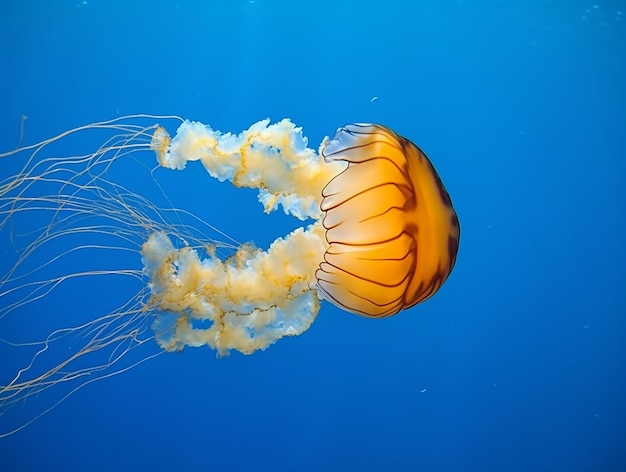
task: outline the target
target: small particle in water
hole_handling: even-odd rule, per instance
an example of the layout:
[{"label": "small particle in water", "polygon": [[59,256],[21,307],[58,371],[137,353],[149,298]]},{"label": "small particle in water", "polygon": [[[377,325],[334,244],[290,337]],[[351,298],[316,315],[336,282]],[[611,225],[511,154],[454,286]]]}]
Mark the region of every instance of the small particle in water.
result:
[{"label": "small particle in water", "polygon": [[375,96],[371,98],[370,102],[373,102],[377,100],[378,98],[378,96]]}]

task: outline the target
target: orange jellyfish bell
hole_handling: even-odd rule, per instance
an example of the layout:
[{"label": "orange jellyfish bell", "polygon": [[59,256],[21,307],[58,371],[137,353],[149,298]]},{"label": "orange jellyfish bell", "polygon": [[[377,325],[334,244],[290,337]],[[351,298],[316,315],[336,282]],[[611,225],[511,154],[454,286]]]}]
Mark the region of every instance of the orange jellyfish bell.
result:
[{"label": "orange jellyfish bell", "polygon": [[459,222],[446,189],[428,158],[415,144],[382,125],[372,124],[351,124],[340,128],[332,139],[323,146],[321,152],[326,162],[347,161],[349,166],[324,187],[321,208],[325,213],[323,221],[329,246],[316,273],[317,285],[322,296],[341,308],[368,317],[384,317],[393,315],[431,297],[447,279],[455,263],[459,242],[460,231]]}]

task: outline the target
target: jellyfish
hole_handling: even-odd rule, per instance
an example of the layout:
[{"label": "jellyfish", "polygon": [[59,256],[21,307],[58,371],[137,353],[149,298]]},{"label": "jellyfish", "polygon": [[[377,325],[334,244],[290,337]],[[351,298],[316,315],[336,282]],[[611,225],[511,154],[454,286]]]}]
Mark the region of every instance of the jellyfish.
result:
[{"label": "jellyfish", "polygon": [[[0,238],[11,258],[0,281],[0,321],[25,316],[31,304],[47,299],[70,283],[114,277],[129,280],[136,289],[127,301],[72,327],[55,329],[41,341],[3,341],[10,349],[31,348],[33,357],[9,379],[0,379],[0,416],[24,399],[61,384],[73,385],[30,420],[2,433],[0,437],[16,432],[89,383],[127,370],[149,358],[189,347],[209,346],[222,358],[234,350],[247,355],[263,350],[284,337],[301,335],[312,325],[324,300],[350,313],[370,318],[390,317],[435,295],[454,267],[459,243],[460,227],[448,193],[428,157],[412,142],[379,124],[350,124],[339,128],[332,138],[324,138],[317,152],[310,148],[302,130],[288,119],[273,123],[264,118],[239,134],[223,133],[201,123],[172,116],[133,115],[76,128],[51,139],[0,155],[0,163],[25,155],[27,161],[15,175],[0,182]],[[149,200],[120,181],[115,167],[121,162],[133,162],[148,170],[152,182],[170,202],[155,176],[157,171],[184,170],[197,160],[212,178],[258,190],[258,199],[267,214],[279,208],[302,222],[300,227],[278,238],[265,250],[250,243],[241,244],[193,214]],[[94,152],[55,158],[55,145],[87,131],[104,135],[104,143]],[[95,266],[90,265],[92,252],[129,255],[131,268],[109,267],[113,258],[105,257]],[[73,344],[71,355],[58,364],[45,358],[49,350],[69,338]],[[139,347],[159,346],[149,354],[135,354]],[[178,125],[172,138],[162,122]],[[145,158],[156,154],[155,165]],[[34,216],[44,223],[33,225]]]}]

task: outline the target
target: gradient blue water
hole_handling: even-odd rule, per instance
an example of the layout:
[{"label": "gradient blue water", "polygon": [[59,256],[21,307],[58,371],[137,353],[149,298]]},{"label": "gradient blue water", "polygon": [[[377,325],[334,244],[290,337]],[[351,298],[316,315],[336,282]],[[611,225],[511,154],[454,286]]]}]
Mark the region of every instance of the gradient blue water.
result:
[{"label": "gradient blue water", "polygon": [[[626,471],[626,251],[623,240],[626,205],[626,1],[576,0],[383,2],[293,1],[60,1],[3,2],[0,8],[0,150],[12,149],[18,141],[20,115],[28,115],[25,138],[28,144],[84,123],[131,113],[175,114],[237,132],[259,119],[289,117],[303,128],[314,146],[346,121],[381,121],[416,142],[430,155],[446,184],[461,218],[462,236],[457,267],[442,291],[432,300],[392,319],[375,321],[357,318],[325,304],[315,325],[301,337],[283,340],[263,353],[217,360],[208,349],[189,349],[178,355],[162,356],[123,375],[87,387],[28,428],[0,442],[0,471],[198,470],[523,471]],[[172,182],[170,190],[189,209],[237,238],[265,244],[297,223],[282,215],[264,216],[253,194],[212,184],[192,189]],[[74,310],[90,310],[86,299],[51,304],[44,318],[60,323]],[[0,360],[0,381],[10,379]],[[111,298],[125,288],[110,285]]]}]

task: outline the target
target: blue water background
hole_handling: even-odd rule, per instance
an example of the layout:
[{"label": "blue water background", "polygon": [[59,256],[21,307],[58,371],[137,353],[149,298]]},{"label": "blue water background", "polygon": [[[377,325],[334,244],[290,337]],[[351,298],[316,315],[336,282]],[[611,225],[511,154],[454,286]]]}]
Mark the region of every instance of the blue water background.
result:
[{"label": "blue water background", "polygon": [[[218,359],[206,348],[161,356],[126,373],[86,387],[32,425],[0,442],[0,471],[218,470],[493,471],[624,471],[626,464],[626,248],[623,240],[626,208],[626,2],[569,0],[485,1],[206,1],[6,1],[0,7],[0,151],[17,145],[21,115],[26,114],[25,145],[83,124],[131,113],[174,114],[237,133],[265,116],[277,121],[287,116],[303,128],[313,147],[343,123],[378,121],[415,141],[430,156],[448,188],[461,220],[462,236],[457,266],[448,282],[433,299],[395,317],[378,321],[355,317],[325,303],[313,327],[300,337],[284,339],[262,353]],[[254,194],[211,181],[198,166],[193,186],[168,177],[166,189],[178,205],[199,215],[239,241],[255,240],[262,248],[300,223],[280,213],[264,216]],[[72,313],[97,309],[78,295],[29,318],[60,327],[71,325]],[[98,289],[123,298],[125,288],[112,283]],[[35,327],[17,319],[11,337]],[[12,376],[0,360],[1,382]]]}]

